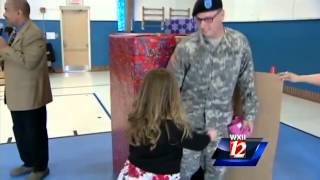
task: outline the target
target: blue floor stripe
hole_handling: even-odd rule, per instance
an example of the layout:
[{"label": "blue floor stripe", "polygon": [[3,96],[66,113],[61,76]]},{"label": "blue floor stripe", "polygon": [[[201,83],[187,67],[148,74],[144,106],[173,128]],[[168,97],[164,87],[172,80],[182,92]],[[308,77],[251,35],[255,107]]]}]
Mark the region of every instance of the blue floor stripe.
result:
[{"label": "blue floor stripe", "polygon": [[90,85],[76,86],[72,86],[58,87],[54,87],[50,88],[53,90],[58,89],[67,89],[82,88],[88,88],[97,87],[110,86],[110,84],[99,84],[97,85]]},{"label": "blue floor stripe", "polygon": [[110,119],[111,121],[111,115],[107,109],[103,104],[95,93],[93,93],[94,96],[101,106],[106,113]]},{"label": "blue floor stripe", "polygon": [[[71,180],[75,179],[80,180],[110,180],[114,177],[112,169],[112,138],[111,133],[101,133],[97,134],[55,139],[50,139],[50,165],[51,175],[45,180]],[[320,146],[320,139],[307,134],[306,134],[288,126],[281,124],[280,127],[279,137],[273,172],[273,180],[319,180],[320,174],[319,152]],[[0,179],[3,180],[11,179],[8,174],[10,169],[21,164],[15,144],[5,144],[0,146],[0,163],[1,161]],[[22,177],[20,178],[14,178],[14,180],[21,180],[26,178]],[[262,176],[261,180],[264,180]]]},{"label": "blue floor stripe", "polygon": [[96,99],[104,111],[110,119],[111,121],[111,114],[103,104],[99,98],[96,94],[97,93],[82,93],[78,94],[68,94],[58,95],[54,95],[55,97],[64,96],[70,96],[85,95],[93,95]]},{"label": "blue floor stripe", "polygon": [[301,132],[301,133],[305,133],[304,134],[312,136],[316,138],[319,138],[320,141],[320,137],[317,136],[310,133],[297,128],[288,124],[284,123],[281,122],[281,124],[289,127]]},{"label": "blue floor stripe", "polygon": [[274,166],[273,173],[273,180],[320,180],[320,160],[319,156],[320,144],[320,139],[316,137],[286,125],[281,124],[280,129],[277,148]]},{"label": "blue floor stripe", "polygon": [[[45,180],[109,180],[113,179],[112,168],[112,158],[111,133],[102,133],[100,134],[90,135],[56,139],[49,141],[50,155],[50,163],[49,161],[50,174]],[[1,164],[0,177],[1,180],[25,180],[26,176],[15,178],[11,178],[9,175],[9,171],[14,167],[22,164],[17,153],[16,144],[0,145],[0,160]]]}]

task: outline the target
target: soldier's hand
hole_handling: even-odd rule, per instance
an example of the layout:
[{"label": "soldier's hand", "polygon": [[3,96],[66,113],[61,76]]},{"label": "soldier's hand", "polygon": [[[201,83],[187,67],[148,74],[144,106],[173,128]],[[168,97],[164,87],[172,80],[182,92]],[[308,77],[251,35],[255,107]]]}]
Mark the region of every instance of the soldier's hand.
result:
[{"label": "soldier's hand", "polygon": [[253,121],[244,120],[243,123],[244,128],[249,128],[250,134],[253,132],[254,124],[253,126]]}]

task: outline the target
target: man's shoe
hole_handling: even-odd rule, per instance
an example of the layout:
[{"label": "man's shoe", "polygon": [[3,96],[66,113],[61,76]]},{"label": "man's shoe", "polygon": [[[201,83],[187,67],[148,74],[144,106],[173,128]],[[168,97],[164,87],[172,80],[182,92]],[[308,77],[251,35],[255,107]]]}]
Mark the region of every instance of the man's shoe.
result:
[{"label": "man's shoe", "polygon": [[47,168],[46,170],[42,171],[32,172],[28,178],[26,179],[29,180],[42,180],[47,176],[49,175],[49,169]]},{"label": "man's shoe", "polygon": [[25,175],[31,173],[33,169],[32,167],[22,166],[24,165],[17,167],[10,171],[10,176],[14,177],[19,176]]}]

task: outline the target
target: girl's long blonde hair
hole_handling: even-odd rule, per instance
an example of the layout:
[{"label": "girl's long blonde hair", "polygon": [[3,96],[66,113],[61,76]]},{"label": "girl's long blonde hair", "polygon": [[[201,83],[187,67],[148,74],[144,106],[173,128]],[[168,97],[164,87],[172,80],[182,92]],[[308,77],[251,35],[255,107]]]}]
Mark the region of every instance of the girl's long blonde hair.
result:
[{"label": "girl's long blonde hair", "polygon": [[144,82],[141,88],[137,98],[133,105],[133,111],[129,115],[128,119],[129,123],[129,127],[127,130],[127,134],[129,139],[129,143],[136,146],[141,145],[151,145],[152,150],[155,147],[157,142],[160,137],[161,133],[160,126],[163,120],[172,120],[177,127],[183,131],[183,139],[187,136],[191,136],[190,130],[190,126],[187,121],[181,102],[180,94],[177,82],[173,74],[165,69],[156,69],[150,71],[145,75]]}]

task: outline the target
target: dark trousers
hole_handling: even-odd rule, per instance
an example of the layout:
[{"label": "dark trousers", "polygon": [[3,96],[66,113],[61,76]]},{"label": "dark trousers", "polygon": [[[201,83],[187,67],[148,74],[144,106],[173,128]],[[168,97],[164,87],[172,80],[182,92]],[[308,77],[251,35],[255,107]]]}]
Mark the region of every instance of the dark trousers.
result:
[{"label": "dark trousers", "polygon": [[23,111],[11,111],[11,115],[13,120],[13,130],[16,141],[17,146],[21,160],[23,161],[25,166],[32,167],[34,168],[34,171],[41,171],[45,170],[48,166],[49,153],[48,150],[48,138],[46,125],[47,121],[47,117],[46,106],[44,106],[38,109]]},{"label": "dark trousers", "polygon": [[204,180],[204,172],[202,168],[200,167],[196,173],[191,177],[191,180]]}]

